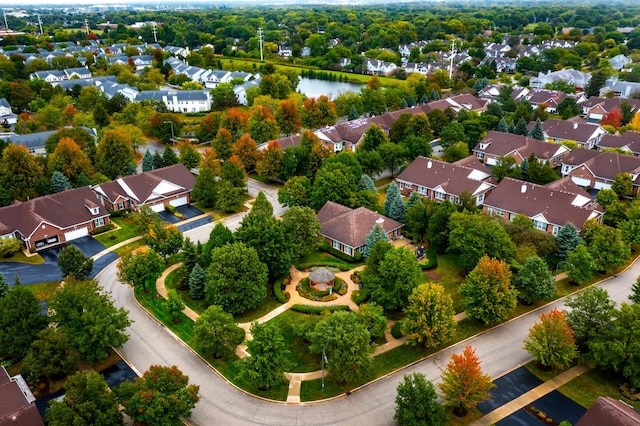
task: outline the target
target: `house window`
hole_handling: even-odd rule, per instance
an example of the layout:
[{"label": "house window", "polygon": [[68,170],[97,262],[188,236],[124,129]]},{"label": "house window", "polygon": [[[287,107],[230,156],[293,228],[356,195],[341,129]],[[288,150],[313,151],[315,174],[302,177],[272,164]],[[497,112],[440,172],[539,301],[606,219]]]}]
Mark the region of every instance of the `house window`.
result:
[{"label": "house window", "polygon": [[460,204],[460,200],[459,197],[455,196],[451,196],[450,201],[454,204]]},{"label": "house window", "polygon": [[353,249],[351,247],[347,246],[345,246],[344,251],[345,253],[349,255],[353,255]]},{"label": "house window", "polygon": [[552,233],[555,236],[557,236],[560,229],[560,227],[558,226],[553,226]]},{"label": "house window", "polygon": [[124,202],[119,202],[118,205],[118,210],[122,210],[126,207],[124,207]]},{"label": "house window", "polygon": [[439,200],[444,200],[445,198],[445,193],[441,191],[436,191],[435,194],[435,198]]},{"label": "house window", "polygon": [[422,195],[426,195],[427,193],[426,187],[422,186],[418,186],[418,193]]},{"label": "house window", "polygon": [[509,220],[512,221],[513,221],[516,216],[516,214],[514,213],[510,213],[509,216]]},{"label": "house window", "polygon": [[489,215],[494,216],[499,216],[503,217],[504,215],[504,211],[500,209],[489,207],[488,210]]},{"label": "house window", "polygon": [[336,240],[333,240],[333,248],[337,250],[340,250],[340,242]]},{"label": "house window", "polygon": [[482,152],[477,152],[476,155],[477,158],[481,160],[483,159],[485,154]]},{"label": "house window", "polygon": [[97,227],[104,226],[104,218],[102,217],[100,218],[94,219],[94,226]]},{"label": "house window", "polygon": [[547,227],[547,224],[544,222],[536,220],[534,220],[534,227],[537,229],[544,231],[546,231]]}]

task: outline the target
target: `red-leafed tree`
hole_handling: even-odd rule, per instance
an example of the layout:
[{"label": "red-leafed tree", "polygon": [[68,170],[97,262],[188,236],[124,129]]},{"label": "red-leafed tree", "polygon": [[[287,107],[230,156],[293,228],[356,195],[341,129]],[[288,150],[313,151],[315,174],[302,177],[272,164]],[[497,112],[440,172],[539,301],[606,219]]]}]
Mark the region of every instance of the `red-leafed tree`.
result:
[{"label": "red-leafed tree", "polygon": [[297,133],[301,130],[302,122],[300,114],[297,106],[294,100],[285,100],[280,103],[275,115],[276,120],[281,132],[286,135]]},{"label": "red-leafed tree", "polygon": [[196,131],[196,135],[199,140],[203,142],[213,140],[216,135],[221,124],[222,118],[222,114],[219,112],[211,112],[204,117],[200,122],[198,127]]},{"label": "red-leafed tree", "polygon": [[329,100],[328,97],[323,95],[318,98],[309,98],[304,101],[301,116],[304,127],[313,129],[328,125],[333,125],[337,120],[337,112],[335,103]]},{"label": "red-leafed tree", "polygon": [[529,335],[524,341],[524,347],[535,359],[537,363],[545,369],[557,368],[562,369],[566,368],[577,355],[576,345],[572,328],[568,325],[565,313],[554,308],[551,312],[540,314],[540,322],[536,323],[529,331]]},{"label": "red-leafed tree", "polygon": [[257,149],[256,143],[249,134],[245,134],[234,143],[232,152],[233,156],[237,157],[240,162],[246,171],[249,171],[254,169],[258,161],[260,155]]},{"label": "red-leafed tree", "polygon": [[256,105],[253,110],[249,119],[249,132],[252,138],[259,144],[263,143],[269,140],[277,139],[280,134],[279,128],[275,118],[268,108],[262,105]]},{"label": "red-leafed tree", "polygon": [[623,116],[622,112],[619,108],[615,108],[606,114],[605,114],[600,123],[602,126],[606,125],[610,125],[617,129],[621,126]]},{"label": "red-leafed tree", "polygon": [[464,348],[463,354],[452,354],[450,361],[442,372],[441,381],[438,386],[445,401],[445,405],[453,408],[454,414],[460,417],[465,416],[469,409],[491,397],[489,390],[495,386],[492,382],[490,377],[483,372],[480,366],[480,361],[473,348],[469,345]]},{"label": "red-leafed tree", "polygon": [[273,140],[268,143],[267,148],[260,153],[260,158],[256,166],[256,170],[260,176],[274,181],[279,176],[281,165],[284,155],[277,141]]},{"label": "red-leafed tree", "polygon": [[238,139],[249,131],[248,116],[244,111],[241,111],[235,108],[230,108],[227,112],[222,122],[221,127],[225,128],[230,132],[233,137],[234,141]]}]

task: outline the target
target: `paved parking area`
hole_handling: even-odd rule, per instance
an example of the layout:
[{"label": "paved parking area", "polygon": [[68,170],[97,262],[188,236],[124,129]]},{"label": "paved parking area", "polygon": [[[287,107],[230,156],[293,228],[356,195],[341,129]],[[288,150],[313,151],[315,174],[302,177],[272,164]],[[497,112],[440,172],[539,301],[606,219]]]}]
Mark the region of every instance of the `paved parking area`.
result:
[{"label": "paved parking area", "polygon": [[[553,419],[554,422],[559,423],[566,420],[575,425],[586,411],[586,409],[574,401],[559,392],[555,390],[535,401],[531,405],[541,411],[549,418]],[[524,409],[521,409],[504,419],[496,423],[496,426],[516,426],[527,425],[536,426],[549,424],[542,421]]]},{"label": "paved parking area", "polygon": [[[176,211],[180,212],[186,219],[190,219],[204,214],[204,212],[195,207],[191,205],[185,205],[176,208]],[[174,224],[181,222],[181,220],[166,210],[158,213],[162,220],[169,223]]]},{"label": "paved parking area", "polygon": [[532,374],[525,368],[525,367],[521,367],[493,381],[496,386],[490,392],[493,397],[478,405],[477,407],[484,415],[511,401],[543,383],[541,380]]}]

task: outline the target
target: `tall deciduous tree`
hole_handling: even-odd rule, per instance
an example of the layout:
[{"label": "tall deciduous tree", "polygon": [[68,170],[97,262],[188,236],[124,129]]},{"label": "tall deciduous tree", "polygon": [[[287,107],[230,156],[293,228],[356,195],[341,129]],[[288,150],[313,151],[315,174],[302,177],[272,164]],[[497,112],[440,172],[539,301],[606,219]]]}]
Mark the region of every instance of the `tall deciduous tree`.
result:
[{"label": "tall deciduous tree", "polygon": [[567,324],[567,319],[564,313],[554,308],[551,312],[540,314],[540,322],[536,323],[529,331],[529,334],[524,342],[524,347],[534,358],[538,363],[545,367],[552,368],[563,369],[569,366],[571,362],[577,355],[577,351],[572,328]]},{"label": "tall deciduous tree", "polygon": [[384,336],[385,331],[387,328],[387,319],[385,316],[383,307],[371,302],[359,306],[359,308],[355,313],[356,317],[363,323],[369,332],[372,339],[375,338]]},{"label": "tall deciduous tree", "polygon": [[[632,286],[631,290],[631,294],[629,296],[630,301],[636,304],[640,304],[640,275],[636,280],[636,281]],[[1,286],[2,288],[2,283],[0,281],[0,297],[2,297],[2,293]]]},{"label": "tall deciduous tree", "polygon": [[268,143],[267,147],[260,153],[260,157],[256,166],[256,170],[259,176],[275,181],[280,174],[281,169],[281,165],[284,155],[277,141],[274,140]]},{"label": "tall deciduous tree", "polygon": [[89,277],[91,275],[93,268],[93,259],[86,257],[80,249],[73,245],[69,245],[60,251],[58,257],[58,265],[63,275],[66,276],[71,274],[80,279]]},{"label": "tall deciduous tree", "polygon": [[37,339],[32,342],[31,347],[23,362],[22,374],[29,377],[34,380],[45,375],[48,379],[61,379],[76,368],[76,364],[79,359],[78,352],[73,348],[72,343],[68,335],[64,329],[55,327],[48,327],[39,333]]},{"label": "tall deciduous tree", "polygon": [[490,397],[489,390],[495,386],[492,382],[490,377],[483,372],[480,366],[480,361],[473,348],[469,345],[464,348],[463,354],[452,354],[450,361],[442,372],[441,381],[438,386],[445,400],[445,405],[453,408],[454,414],[461,416],[465,416],[469,409],[482,402]]},{"label": "tall deciduous tree", "polygon": [[329,100],[327,96],[323,95],[317,98],[309,98],[304,101],[301,113],[302,124],[305,128],[314,129],[327,125],[333,125],[337,120],[337,113],[335,103]]},{"label": "tall deciduous tree", "polygon": [[352,312],[334,312],[319,322],[307,337],[311,343],[310,350],[319,355],[326,354],[328,361],[327,369],[331,377],[338,382],[350,382],[363,379],[369,376],[371,369],[373,348],[370,342],[370,336],[366,327]]},{"label": "tall deciduous tree", "polygon": [[306,252],[314,249],[318,245],[321,227],[314,211],[308,207],[293,206],[288,210],[284,214],[281,221],[284,233],[287,237],[289,243],[292,247],[293,256],[296,258],[302,255]]},{"label": "tall deciduous tree", "polygon": [[111,347],[120,347],[129,339],[125,331],[130,324],[126,311],[122,308],[117,309],[107,293],[103,291],[96,281],[90,280],[67,280],[65,286],[55,291],[48,303],[48,307],[54,312],[50,320],[60,328],[66,331],[72,342],[73,347],[77,349],[82,359],[91,362],[106,358]]},{"label": "tall deciduous tree", "polygon": [[192,194],[194,199],[203,204],[204,207],[213,207],[216,205],[218,198],[218,191],[219,187],[218,180],[213,170],[209,167],[200,169],[200,170],[195,183]]},{"label": "tall deciduous tree", "polygon": [[254,169],[259,159],[259,154],[255,140],[248,134],[245,134],[238,139],[234,144],[232,150],[233,156],[237,157],[240,163],[244,168],[245,171],[250,171]]},{"label": "tall deciduous tree", "polygon": [[233,136],[230,131],[225,128],[220,128],[217,132],[211,143],[212,147],[216,153],[218,159],[222,160],[226,160],[231,157],[233,148]]},{"label": "tall deciduous tree", "polygon": [[424,281],[424,276],[419,266],[415,260],[413,251],[401,247],[388,250],[384,255],[384,258],[380,261],[376,275],[369,275],[365,284],[370,287],[371,296],[371,300],[387,309],[396,310],[406,306],[409,296],[415,287]]},{"label": "tall deciduous tree", "polygon": [[447,420],[447,416],[443,406],[436,401],[438,397],[435,387],[432,382],[428,381],[423,373],[416,372],[403,375],[403,380],[397,387],[397,394],[395,400],[396,405],[394,419],[399,426],[421,426],[425,425],[436,426],[441,426],[445,424]]},{"label": "tall deciduous tree", "polygon": [[31,344],[36,338],[39,332],[47,326],[47,317],[42,314],[42,309],[34,294],[21,285],[14,285],[4,297],[0,298],[0,357],[12,360],[19,360],[26,354],[29,349]]},{"label": "tall deciduous tree", "polygon": [[590,237],[588,247],[596,265],[596,270],[608,273],[612,273],[616,269],[625,264],[630,255],[630,248],[627,242],[623,239],[621,230],[604,225],[600,225],[595,228],[595,232]]},{"label": "tall deciduous tree", "polygon": [[124,253],[121,257],[118,266],[118,278],[128,284],[135,286],[140,286],[144,289],[154,286],[157,279],[161,274],[164,269],[164,260],[159,254],[145,246]]},{"label": "tall deciduous tree", "polygon": [[181,320],[180,316],[181,312],[185,309],[185,305],[180,294],[174,289],[169,289],[167,294],[167,298],[165,301],[165,309],[167,313],[174,323],[179,323]]},{"label": "tall deciduous tree", "polygon": [[119,403],[116,394],[110,390],[103,376],[96,372],[79,371],[65,382],[66,397],[60,401],[53,400],[46,412],[45,418],[48,425],[61,426],[86,424],[112,426],[123,425],[123,417],[119,409]]},{"label": "tall deciduous tree", "polygon": [[533,256],[528,258],[523,266],[514,278],[514,285],[518,292],[518,297],[527,304],[530,304],[542,300],[551,298],[555,293],[556,288],[555,279],[544,260],[537,256]]},{"label": "tall deciduous tree", "polygon": [[244,331],[237,326],[231,314],[226,313],[219,306],[211,305],[199,317],[194,325],[194,337],[197,345],[200,350],[217,358],[231,358],[235,353],[236,347],[244,338]]},{"label": "tall deciduous tree", "polygon": [[276,120],[268,108],[262,105],[255,105],[249,119],[249,134],[255,141],[258,144],[277,139],[280,133]]},{"label": "tall deciduous tree", "polygon": [[171,224],[166,225],[163,223],[157,222],[152,224],[145,239],[145,241],[149,247],[157,253],[164,257],[164,259],[179,252],[183,244],[183,239],[182,232],[179,231],[175,225]]},{"label": "tall deciduous tree", "polygon": [[404,309],[405,315],[401,327],[403,334],[408,336],[414,344],[420,344],[428,348],[440,345],[452,337],[456,328],[455,313],[452,300],[441,285],[433,283],[424,283],[414,288],[408,299],[408,304]]},{"label": "tall deciduous tree", "polygon": [[623,303],[619,309],[613,311],[614,320],[609,326],[603,327],[597,335],[588,344],[591,356],[597,366],[614,371],[627,379],[633,388],[640,388],[640,363],[638,359],[640,352],[640,304],[629,304]]},{"label": "tall deciduous tree", "polygon": [[299,132],[302,126],[302,120],[296,104],[294,100],[283,100],[276,111],[275,117],[281,132],[286,135],[290,135]]},{"label": "tall deciduous tree", "polygon": [[589,287],[579,293],[574,297],[567,300],[566,306],[572,309],[567,314],[567,323],[572,327],[575,339],[579,347],[583,350],[587,348],[588,342],[595,338],[610,322],[616,305],[610,298],[606,290],[598,287]]},{"label": "tall deciduous tree", "polygon": [[199,385],[189,385],[189,378],[185,375],[175,366],[167,367],[153,365],[141,377],[131,381],[125,381],[117,388],[117,393],[126,412],[134,422],[145,424],[172,425],[178,425],[182,424],[181,418],[189,418],[194,407],[199,400]]},{"label": "tall deciduous tree", "polygon": [[367,129],[364,135],[362,142],[358,148],[358,149],[366,151],[372,151],[376,150],[384,143],[388,142],[388,138],[384,131],[377,125],[373,124]]},{"label": "tall deciduous tree", "polygon": [[199,164],[200,164],[201,156],[197,148],[188,141],[184,141],[179,144],[178,147],[179,154],[178,161],[183,164],[189,170],[198,168]]},{"label": "tall deciduous tree", "polygon": [[595,270],[596,266],[594,259],[586,245],[587,244],[579,244],[574,250],[568,253],[567,258],[566,267],[567,274],[571,281],[581,285],[583,284],[593,277],[593,271]]},{"label": "tall deciduous tree", "polygon": [[43,169],[36,160],[35,156],[31,154],[25,146],[21,145],[9,144],[2,152],[2,159],[0,162],[0,183],[8,192],[11,199],[24,200],[37,197],[36,185],[39,179],[43,178]]},{"label": "tall deciduous tree", "polygon": [[389,186],[386,192],[386,196],[384,204],[384,215],[397,221],[401,222],[405,222],[405,205],[397,185],[394,180]]},{"label": "tall deciduous tree", "polygon": [[284,186],[278,190],[278,200],[282,205],[290,207],[297,206],[308,206],[310,202],[311,186],[311,182],[307,176],[294,176],[288,180]]},{"label": "tall deciduous tree", "polygon": [[248,115],[243,111],[239,110],[235,108],[232,108],[227,111],[225,115],[221,126],[229,131],[232,136],[233,141],[237,141],[241,136],[247,133],[249,129],[248,122]]},{"label": "tall deciduous tree", "polygon": [[355,193],[357,189],[357,179],[353,174],[349,167],[340,163],[334,163],[322,168],[317,172],[313,185],[310,198],[312,208],[319,210],[328,201],[332,201],[347,206],[351,205]]},{"label": "tall deciduous tree", "polygon": [[517,291],[511,286],[511,272],[506,262],[490,258],[485,255],[478,262],[476,266],[469,274],[465,282],[460,286],[460,290],[467,315],[471,318],[479,320],[486,324],[492,324],[505,320],[511,311],[515,309],[517,302]]},{"label": "tall deciduous tree", "polygon": [[93,175],[93,168],[91,161],[87,155],[73,139],[66,137],[62,137],[54,150],[47,158],[49,172],[59,171],[73,183],[77,183],[78,176],[82,173],[88,176]]},{"label": "tall deciduous tree", "polygon": [[277,327],[273,324],[268,322],[261,324],[253,322],[250,329],[252,337],[247,343],[247,351],[252,355],[241,359],[238,363],[240,370],[240,375],[255,383],[259,389],[267,390],[278,384],[285,382],[286,380],[284,373],[291,365],[289,359],[290,353],[286,346],[284,339]]},{"label": "tall deciduous tree", "polygon": [[129,136],[116,130],[106,130],[98,145],[96,155],[96,167],[99,172],[111,179],[114,179],[119,176],[124,176],[128,174],[129,165],[134,163],[134,153]]},{"label": "tall deciduous tree", "polygon": [[259,260],[256,250],[241,243],[234,243],[212,250],[212,261],[207,272],[208,280],[205,286],[205,298],[212,304],[218,305],[226,311],[232,314],[240,313],[256,307],[263,301],[267,294],[268,270],[266,265]]}]

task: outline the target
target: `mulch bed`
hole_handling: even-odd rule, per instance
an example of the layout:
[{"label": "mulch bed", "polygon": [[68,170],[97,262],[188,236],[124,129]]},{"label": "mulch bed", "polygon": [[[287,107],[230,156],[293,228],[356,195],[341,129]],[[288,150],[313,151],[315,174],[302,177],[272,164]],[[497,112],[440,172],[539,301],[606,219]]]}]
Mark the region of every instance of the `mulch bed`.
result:
[{"label": "mulch bed", "polygon": [[442,275],[435,272],[427,272],[426,275],[428,278],[434,281],[436,281],[442,279]]}]

